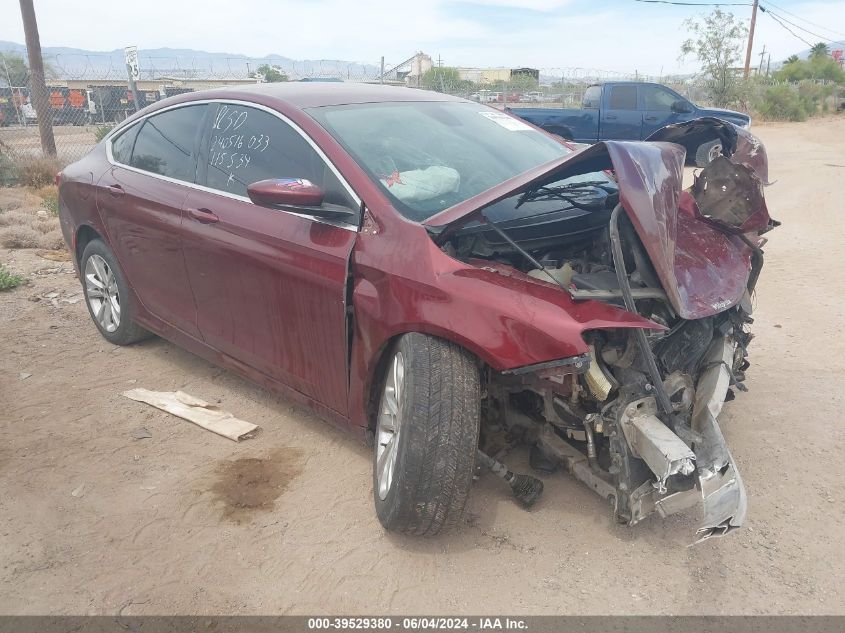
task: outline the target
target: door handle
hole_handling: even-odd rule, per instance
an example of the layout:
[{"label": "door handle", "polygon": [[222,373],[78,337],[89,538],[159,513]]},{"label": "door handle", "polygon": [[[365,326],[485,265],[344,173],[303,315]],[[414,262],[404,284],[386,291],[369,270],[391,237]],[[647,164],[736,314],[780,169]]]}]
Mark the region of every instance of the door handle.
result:
[{"label": "door handle", "polygon": [[605,115],[605,120],[616,120],[618,117],[615,115]]},{"label": "door handle", "polygon": [[108,190],[110,195],[114,197],[122,197],[125,193],[121,185],[117,184],[113,184],[108,186]]},{"label": "door handle", "polygon": [[192,209],[188,210],[189,215],[194,219],[202,223],[207,224],[215,223],[219,221],[219,217],[209,209],[205,208],[200,208],[196,209]]},{"label": "door handle", "polygon": [[657,120],[657,116],[646,116],[645,119],[647,121],[655,121]]}]

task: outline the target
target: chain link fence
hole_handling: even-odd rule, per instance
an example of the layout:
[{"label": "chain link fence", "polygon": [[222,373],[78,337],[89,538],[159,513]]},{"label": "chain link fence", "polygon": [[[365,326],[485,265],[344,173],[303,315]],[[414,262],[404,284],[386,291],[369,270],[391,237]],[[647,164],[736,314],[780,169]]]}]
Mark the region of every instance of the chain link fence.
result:
[{"label": "chain link fence", "polygon": [[[97,55],[77,55],[63,54],[45,58],[51,117],[59,164],[66,164],[82,157],[115,125],[139,109],[176,94],[219,87],[270,81],[319,81],[380,83],[435,90],[459,96],[495,107],[580,107],[584,93],[590,85],[606,81],[650,81],[664,84],[696,103],[708,105],[708,95],[696,77],[648,76],[637,73],[623,73],[591,68],[455,68],[436,65],[426,56],[419,54],[399,64],[325,61],[294,61],[276,57],[257,59],[241,57],[140,57],[140,78],[137,82],[137,103],[128,83],[127,71],[120,53]],[[44,160],[29,85],[16,85],[15,77],[4,63],[0,68],[0,170],[7,171]],[[826,88],[821,102],[836,105],[837,93],[830,99],[830,89]],[[809,87],[791,86],[785,89],[812,93]],[[765,92],[772,84],[761,84],[754,89]],[[0,51],[4,59],[21,53]],[[9,182],[8,174],[0,173],[0,183]]]}]

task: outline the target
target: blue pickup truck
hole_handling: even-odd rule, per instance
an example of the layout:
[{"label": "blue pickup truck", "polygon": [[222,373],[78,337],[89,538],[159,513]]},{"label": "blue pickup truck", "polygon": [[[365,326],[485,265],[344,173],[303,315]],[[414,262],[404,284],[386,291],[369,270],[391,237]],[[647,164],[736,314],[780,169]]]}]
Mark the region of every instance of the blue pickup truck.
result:
[{"label": "blue pickup truck", "polygon": [[[744,128],[750,127],[751,119],[747,114],[728,110],[699,107],[669,88],[660,84],[641,82],[610,82],[591,86],[584,93],[581,109],[530,108],[506,108],[509,112],[549,132],[579,143],[594,143],[601,140],[642,140],[664,126],[703,117],[714,117]],[[699,166],[704,166],[721,153],[720,141],[714,138],[688,150],[689,160]]]}]

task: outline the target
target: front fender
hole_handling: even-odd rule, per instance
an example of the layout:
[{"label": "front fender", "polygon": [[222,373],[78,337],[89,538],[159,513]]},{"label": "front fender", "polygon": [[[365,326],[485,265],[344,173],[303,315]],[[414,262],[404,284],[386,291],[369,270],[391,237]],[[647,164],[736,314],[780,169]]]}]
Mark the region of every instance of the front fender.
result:
[{"label": "front fender", "polygon": [[[582,335],[588,329],[638,327],[661,329],[661,325],[607,304],[594,301],[575,301],[559,287],[530,277],[504,265],[483,261],[477,266],[455,260],[444,253],[429,239],[424,229],[417,224],[418,235],[400,242],[362,235],[353,254],[353,324],[350,382],[350,418],[354,425],[367,426],[367,400],[377,377],[377,367],[390,342],[397,336],[409,332],[420,332],[449,340],[468,350],[493,370],[502,371],[584,354],[589,351]],[[378,262],[390,262],[390,266],[374,266]],[[404,266],[407,261],[414,261],[414,266]],[[402,248],[392,251],[397,242]]]}]

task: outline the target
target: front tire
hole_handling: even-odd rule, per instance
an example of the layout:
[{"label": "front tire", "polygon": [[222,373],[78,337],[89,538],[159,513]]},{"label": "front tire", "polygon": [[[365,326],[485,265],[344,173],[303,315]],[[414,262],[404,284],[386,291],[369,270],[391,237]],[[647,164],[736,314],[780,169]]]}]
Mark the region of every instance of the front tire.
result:
[{"label": "front tire", "polygon": [[396,344],[389,363],[379,406],[375,437],[373,480],[376,512],[382,525],[389,530],[416,535],[434,535],[456,524],[464,509],[473,477],[479,430],[480,410],[480,383],[478,366],[472,356],[457,346],[444,340],[416,333],[403,335]]},{"label": "front tire", "polygon": [[99,239],[93,239],[85,246],[80,262],[80,267],[86,304],[92,319],[103,337],[110,342],[117,345],[127,345],[149,337],[149,333],[132,320],[137,311],[137,306],[115,256],[107,246]]},{"label": "front tire", "polygon": [[720,139],[701,144],[696,151],[695,158],[695,165],[702,168],[707,166],[717,157],[722,155],[722,143]]}]

